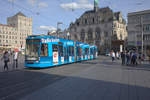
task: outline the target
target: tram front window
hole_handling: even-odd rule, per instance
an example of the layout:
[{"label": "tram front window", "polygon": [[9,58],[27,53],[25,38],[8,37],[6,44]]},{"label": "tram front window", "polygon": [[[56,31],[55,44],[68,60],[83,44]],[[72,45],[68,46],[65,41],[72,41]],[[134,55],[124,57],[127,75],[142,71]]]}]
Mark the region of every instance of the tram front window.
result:
[{"label": "tram front window", "polygon": [[26,50],[25,59],[28,60],[38,60],[39,54],[39,50],[40,44],[27,43],[26,46]]},{"label": "tram front window", "polygon": [[47,57],[48,55],[48,44],[41,44],[41,51],[40,56],[43,57]]}]

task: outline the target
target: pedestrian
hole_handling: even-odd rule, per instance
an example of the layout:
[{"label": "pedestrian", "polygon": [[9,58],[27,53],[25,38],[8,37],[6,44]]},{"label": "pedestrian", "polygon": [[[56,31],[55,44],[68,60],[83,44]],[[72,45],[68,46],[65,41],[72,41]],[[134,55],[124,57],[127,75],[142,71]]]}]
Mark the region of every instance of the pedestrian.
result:
[{"label": "pedestrian", "polygon": [[138,59],[139,64],[141,64],[142,58],[142,54],[140,53],[139,52]]},{"label": "pedestrian", "polygon": [[8,51],[5,51],[2,58],[4,61],[4,70],[7,69],[8,71],[8,68],[9,70],[8,65],[9,60],[10,62],[9,55]]},{"label": "pedestrian", "polygon": [[132,56],[132,63],[133,65],[137,65],[137,56],[135,52],[134,52]]},{"label": "pedestrian", "polygon": [[128,66],[130,63],[130,55],[128,51],[126,54],[126,65]]},{"label": "pedestrian", "polygon": [[119,61],[119,54],[117,50],[116,55],[116,57]]},{"label": "pedestrian", "polygon": [[14,52],[13,55],[13,68],[15,68],[15,65],[17,69],[18,67],[18,52]]},{"label": "pedestrian", "polygon": [[149,56],[149,65],[150,63],[150,54]]},{"label": "pedestrian", "polygon": [[115,59],[115,54],[113,50],[112,50],[111,54],[112,58],[112,63]]},{"label": "pedestrian", "polygon": [[125,65],[125,57],[126,59],[125,55],[125,51],[121,52],[122,65]]}]

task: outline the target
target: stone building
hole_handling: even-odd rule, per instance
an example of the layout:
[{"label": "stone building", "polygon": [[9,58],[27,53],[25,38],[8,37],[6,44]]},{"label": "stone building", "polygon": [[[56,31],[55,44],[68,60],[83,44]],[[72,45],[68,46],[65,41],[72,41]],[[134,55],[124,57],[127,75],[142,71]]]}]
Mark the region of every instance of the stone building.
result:
[{"label": "stone building", "polygon": [[97,45],[98,47],[99,53],[103,54],[108,52],[112,49],[116,49],[120,47],[121,44],[118,44],[117,48],[116,45],[112,45],[112,41],[115,40],[117,42],[116,40],[125,40],[127,36],[126,26],[126,22],[125,21],[122,17],[122,16],[121,12],[117,12],[115,13],[108,7],[103,8],[99,8],[97,2],[94,2],[94,10],[87,11],[81,15],[81,17],[77,19],[74,23],[71,23],[69,29],[68,29],[72,40],[74,40],[84,42],[91,44]]},{"label": "stone building", "polygon": [[[142,51],[142,42],[143,44],[143,51],[144,51],[143,53],[150,55],[150,10],[143,10],[145,11],[140,11],[136,12],[128,13],[128,43],[129,47],[133,48],[137,48],[140,51]],[[142,40],[142,36],[143,38],[143,43]]]},{"label": "stone building", "polygon": [[7,20],[7,25],[1,24],[0,25],[0,46],[4,48],[25,48],[25,39],[28,35],[32,35],[32,18],[29,18],[25,16],[25,15],[20,12],[15,15],[11,17],[8,17]]}]

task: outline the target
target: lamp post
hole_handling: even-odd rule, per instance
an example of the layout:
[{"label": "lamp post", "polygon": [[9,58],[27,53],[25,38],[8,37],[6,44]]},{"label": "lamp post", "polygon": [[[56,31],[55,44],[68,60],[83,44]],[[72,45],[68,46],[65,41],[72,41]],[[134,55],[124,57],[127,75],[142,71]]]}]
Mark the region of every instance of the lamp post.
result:
[{"label": "lamp post", "polygon": [[144,50],[144,46],[143,35],[143,21],[142,14],[140,18],[142,19],[140,19],[141,21],[141,30],[142,28],[141,33],[142,37],[140,38],[142,38],[141,43],[142,41],[141,48],[142,55],[144,52],[143,48]]},{"label": "lamp post", "polygon": [[68,41],[69,39],[70,33],[68,31],[67,35]]}]

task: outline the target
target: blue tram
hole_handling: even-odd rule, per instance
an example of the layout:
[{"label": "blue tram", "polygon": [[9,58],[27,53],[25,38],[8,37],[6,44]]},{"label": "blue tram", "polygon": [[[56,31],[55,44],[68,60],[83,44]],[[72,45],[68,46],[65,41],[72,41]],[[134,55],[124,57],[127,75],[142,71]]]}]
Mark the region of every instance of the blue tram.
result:
[{"label": "blue tram", "polygon": [[26,42],[25,57],[25,67],[37,67],[41,68],[48,67],[65,64],[72,63],[85,60],[91,60],[97,58],[97,47],[93,45],[94,46],[92,46],[88,44],[75,41],[63,39],[55,37],[49,36],[30,36],[26,38]]}]

